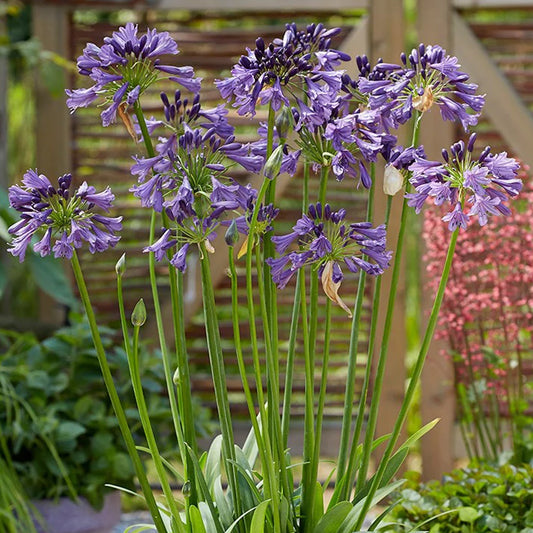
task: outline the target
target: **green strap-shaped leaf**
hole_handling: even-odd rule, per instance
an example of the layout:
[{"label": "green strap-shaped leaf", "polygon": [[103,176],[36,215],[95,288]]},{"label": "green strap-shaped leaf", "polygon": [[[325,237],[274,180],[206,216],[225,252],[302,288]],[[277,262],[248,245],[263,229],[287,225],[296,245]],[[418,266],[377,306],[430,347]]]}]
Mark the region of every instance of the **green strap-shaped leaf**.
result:
[{"label": "green strap-shaped leaf", "polygon": [[317,523],[313,530],[313,533],[338,533],[341,525],[344,521],[349,513],[353,509],[353,505],[349,502],[345,501],[341,501],[325,513]]},{"label": "green strap-shaped leaf", "polygon": [[256,533],[264,533],[264,527],[266,519],[266,514],[268,507],[270,503],[270,500],[265,500],[260,503],[256,508],[252,517],[250,531]]}]

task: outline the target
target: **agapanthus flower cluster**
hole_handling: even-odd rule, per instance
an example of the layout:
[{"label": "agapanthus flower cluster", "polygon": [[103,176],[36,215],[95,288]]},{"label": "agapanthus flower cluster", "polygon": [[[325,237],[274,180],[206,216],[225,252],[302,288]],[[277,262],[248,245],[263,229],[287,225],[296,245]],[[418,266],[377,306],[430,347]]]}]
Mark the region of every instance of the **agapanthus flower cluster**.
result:
[{"label": "agapanthus flower cluster", "polygon": [[[296,96],[301,94],[303,79],[308,80],[308,92],[318,91],[322,96],[326,92],[337,92],[341,86],[342,71],[333,70],[342,62],[350,59],[347,54],[331,48],[331,39],[340,32],[340,28],[327,29],[321,24],[310,24],[303,30],[299,30],[295,23],[286,24],[286,31],[281,39],[276,39],[267,46],[262,38],[257,38],[255,50],[247,49],[247,55],[243,55],[231,71],[232,77],[222,80],[217,80],[216,84],[224,99],[232,100],[240,115],[255,115],[257,103],[268,104],[277,112],[283,105],[289,107]],[[323,85],[327,87],[325,92]]]},{"label": "agapanthus flower cluster", "polygon": [[24,260],[27,247],[32,245],[35,252],[45,256],[53,252],[55,257],[72,258],[74,248],[79,248],[87,241],[91,253],[100,252],[114,246],[120,238],[115,233],[121,230],[121,217],[110,217],[95,212],[95,207],[104,211],[109,211],[115,198],[109,187],[100,192],[96,192],[95,188],[84,182],[75,191],[71,192],[72,177],[69,173],[58,178],[58,184],[55,188],[46,176],[29,169],[24,176],[21,185],[14,185],[9,188],[9,204],[20,213],[20,220],[9,228],[9,233],[16,236],[11,242],[8,251],[19,258],[20,263]]},{"label": "agapanthus flower cluster", "polygon": [[371,109],[381,109],[386,128],[394,128],[408,121],[413,115],[413,111],[426,112],[434,105],[439,107],[443,120],[460,121],[466,131],[472,126],[476,124],[485,100],[484,96],[475,94],[479,86],[473,83],[468,83],[469,76],[461,70],[457,58],[446,54],[441,46],[421,44],[408,55],[401,53],[401,64],[379,62],[371,68],[366,57],[358,58],[358,64],[361,74],[353,91],[363,95]]},{"label": "agapanthus flower cluster", "polygon": [[477,159],[472,156],[476,135],[472,133],[466,146],[462,140],[452,145],[450,152],[443,150],[443,162],[433,161],[417,156],[415,161],[410,167],[412,174],[410,181],[417,192],[408,194],[409,206],[414,206],[417,214],[430,197],[437,206],[449,203],[452,209],[442,218],[449,223],[449,229],[454,230],[459,227],[466,229],[469,219],[476,217],[481,227],[487,223],[489,215],[510,215],[510,210],[506,203],[509,199],[517,196],[522,187],[522,182],[517,173],[520,165],[514,158],[508,157],[506,152],[491,154],[490,147],[486,147]]},{"label": "agapanthus flower cluster", "polygon": [[209,250],[218,227],[228,214],[238,217],[248,210],[258,194],[250,185],[241,185],[228,176],[228,172],[237,162],[249,170],[258,172],[262,168],[263,158],[250,152],[249,147],[235,141],[232,128],[227,121],[227,111],[223,105],[209,110],[202,108],[199,95],[195,95],[191,103],[177,90],[172,100],[164,93],[160,96],[163,102],[165,121],[150,121],[150,130],[163,126],[170,135],[159,137],[155,157],[136,158],[131,172],[138,177],[139,184],[132,187],[133,194],[139,198],[142,205],[164,213],[168,222],[160,238],[144,250],[154,252],[157,260],[162,260],[168,250],[177,247],[177,252],[170,258],[170,263],[181,271],[186,270],[186,256],[191,244],[204,243]]},{"label": "agapanthus flower cluster", "polygon": [[[294,224],[292,232],[286,235],[272,237],[280,257],[265,260],[270,266],[273,280],[279,288],[285,287],[290,279],[299,269],[312,264],[321,278],[324,290],[328,297],[350,313],[338,294],[338,290],[343,279],[342,265],[352,272],[356,273],[362,270],[372,275],[380,275],[388,268],[392,253],[386,250],[386,230],[384,224],[373,228],[371,223],[365,222],[348,224],[345,222],[346,210],[332,211],[330,205],[317,203],[309,206],[308,211]],[[290,249],[297,244],[297,250]]]},{"label": "agapanthus flower cluster", "polygon": [[117,113],[124,117],[126,108],[133,105],[144,91],[157,80],[161,72],[190,91],[197,93],[200,89],[200,79],[195,77],[192,67],[187,66],[181,67],[161,64],[160,56],[178,54],[178,46],[168,32],[160,32],[151,28],[144,35],[138,36],[138,26],[128,22],[111,36],[104,38],[104,44],[100,47],[92,43],[87,44],[77,63],[79,73],[89,77],[94,83],[91,87],[65,91],[68,95],[67,104],[72,113],[80,107],[86,107],[102,97],[106,106],[101,115],[103,125],[108,126],[116,120]]}]

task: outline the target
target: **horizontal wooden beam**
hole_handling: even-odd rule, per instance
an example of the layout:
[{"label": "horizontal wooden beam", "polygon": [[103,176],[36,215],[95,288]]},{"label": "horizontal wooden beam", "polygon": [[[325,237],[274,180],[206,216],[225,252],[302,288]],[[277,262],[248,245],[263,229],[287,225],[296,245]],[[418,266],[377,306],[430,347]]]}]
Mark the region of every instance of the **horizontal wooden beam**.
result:
[{"label": "horizontal wooden beam", "polygon": [[516,155],[525,163],[533,167],[533,153],[531,149],[531,140],[533,136],[533,115],[508,80],[501,72],[468,25],[456,12],[452,18],[454,52],[460,59],[463,69],[470,74],[473,81],[479,85],[481,93],[487,92],[485,105],[483,113],[488,116]]},{"label": "horizontal wooden beam", "polygon": [[269,0],[268,2],[257,0],[160,0],[150,4],[150,7],[154,7],[158,9],[176,9],[191,10],[195,11],[199,10],[203,11],[207,10],[216,11],[231,11],[242,10],[247,12],[256,11],[285,11],[294,12],[301,10],[306,12],[315,11],[326,11],[367,9],[370,0],[330,0],[325,2],[324,0]]},{"label": "horizontal wooden beam", "polygon": [[533,8],[533,0],[453,0],[453,6],[458,9],[501,9],[524,8]]}]

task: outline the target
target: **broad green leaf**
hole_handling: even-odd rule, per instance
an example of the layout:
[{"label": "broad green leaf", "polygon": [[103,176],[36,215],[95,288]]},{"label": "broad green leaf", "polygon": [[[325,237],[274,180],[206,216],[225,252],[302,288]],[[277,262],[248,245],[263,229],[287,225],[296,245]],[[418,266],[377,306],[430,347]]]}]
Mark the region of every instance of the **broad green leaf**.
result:
[{"label": "broad green leaf", "polygon": [[353,505],[349,502],[343,501],[338,503],[325,513],[313,529],[313,533],[338,533],[341,525],[344,521],[348,514],[353,509]]},{"label": "broad green leaf", "polygon": [[322,486],[318,481],[315,486],[314,505],[312,511],[312,520],[311,527],[313,527],[321,518],[324,514],[324,494]]},{"label": "broad green leaf", "polygon": [[266,512],[270,503],[270,500],[265,500],[260,503],[256,508],[252,517],[252,523],[251,521],[250,531],[256,533],[264,533],[264,528],[266,517]]},{"label": "broad green leaf", "polygon": [[214,482],[213,490],[214,498],[221,522],[225,528],[230,525],[233,519],[232,514],[232,508],[227,498],[222,486],[221,479],[220,475]]},{"label": "broad green leaf", "polygon": [[8,225],[4,219],[0,215],[0,238],[5,241],[7,242],[11,241],[12,236],[9,234],[8,229]]},{"label": "broad green leaf", "polygon": [[207,455],[204,469],[206,482],[210,490],[212,490],[214,484],[221,474],[221,464],[222,442],[222,435],[218,435],[213,440],[209,448]]},{"label": "broad green leaf", "polygon": [[8,279],[8,274],[7,269],[3,262],[0,261],[0,297],[2,296],[7,285]]},{"label": "broad green leaf", "polygon": [[480,515],[477,509],[476,509],[472,507],[462,507],[458,510],[458,514],[459,518],[462,522],[473,523]]},{"label": "broad green leaf", "polygon": [[38,286],[55,300],[60,303],[74,307],[77,305],[77,301],[72,291],[68,280],[63,270],[61,262],[50,256],[41,257],[33,253],[27,255],[26,261]]},{"label": "broad green leaf", "polygon": [[[378,489],[387,485],[403,463],[409,451],[408,448],[400,448],[388,461],[381,480]],[[355,501],[356,503],[362,500],[368,493],[375,478],[375,474],[371,478],[366,481],[364,486],[358,494],[356,494]]]},{"label": "broad green leaf", "polygon": [[192,531],[195,533],[207,533],[205,526],[204,526],[201,514],[199,510],[196,506],[191,505],[189,508],[189,516],[192,527]]},{"label": "broad green leaf", "polygon": [[199,502],[198,505],[202,519],[204,527],[205,527],[206,533],[217,533],[217,529],[216,527],[214,518],[208,505],[204,502]]},{"label": "broad green leaf", "polygon": [[418,441],[421,437],[427,433],[436,426],[436,425],[440,420],[440,418],[437,418],[432,421],[428,423],[411,435],[400,447],[400,449],[410,447]]},{"label": "broad green leaf", "polygon": [[65,421],[60,423],[56,431],[56,438],[57,442],[74,440],[79,436],[86,432],[86,428],[82,425],[76,422],[70,421]]},{"label": "broad green leaf", "polygon": [[[362,511],[365,501],[369,497],[367,496],[354,505],[352,509],[341,525],[338,533],[353,533],[356,525],[359,520],[361,511]],[[404,480],[400,480],[376,491],[369,508],[372,508],[388,495],[400,487],[404,482]]]}]

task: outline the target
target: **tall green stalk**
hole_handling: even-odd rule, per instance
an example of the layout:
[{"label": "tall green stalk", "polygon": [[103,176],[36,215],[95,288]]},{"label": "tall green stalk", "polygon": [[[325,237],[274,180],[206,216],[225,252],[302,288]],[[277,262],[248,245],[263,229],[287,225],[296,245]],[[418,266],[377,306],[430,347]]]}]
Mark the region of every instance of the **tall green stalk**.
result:
[{"label": "tall green stalk", "polygon": [[[346,483],[345,474],[346,462],[348,454],[348,448],[352,424],[354,398],[357,366],[357,357],[359,342],[359,336],[362,312],[364,300],[367,275],[366,271],[360,269],[356,298],[351,326],[345,394],[339,451],[337,466],[337,482],[331,504],[332,506],[339,501],[346,499],[346,493],[348,489]],[[371,164],[371,171],[372,183],[367,202],[366,220],[372,222],[374,209],[375,177],[375,165]]]},{"label": "tall green stalk", "polygon": [[[140,327],[143,325],[146,318],[146,311],[144,307],[144,303],[141,299],[133,311],[132,320],[134,326],[133,341],[131,349],[127,348],[128,363],[131,381],[141,422],[154,465],[170,514],[172,531],[181,532],[185,533],[185,529],[180,517],[178,509],[158,447],[151,423],[142,385],[139,363],[138,344]],[[129,348],[129,341],[127,345]]]},{"label": "tall green stalk", "polygon": [[158,533],[167,533],[159,509],[148,480],[134,441],[119,397],[113,379],[107,360],[94,313],[76,251],[74,249],[71,262],[74,275],[89,324],[98,359],[105,385],[129,454],[148,507]]},{"label": "tall green stalk", "polygon": [[[188,403],[186,397],[190,388],[190,383],[181,383],[181,389],[187,388],[187,392],[182,392],[184,412],[180,413],[174,380],[174,374],[167,345],[157,283],[156,264],[155,254],[151,251],[148,258],[150,282],[158,335],[164,369],[165,379],[175,434],[180,441],[179,433],[185,433],[192,450],[196,452],[195,435],[191,440],[190,430],[194,431],[194,424],[190,425],[192,410],[188,412],[184,409]],[[175,283],[174,274],[170,271],[172,310],[173,308],[174,326],[178,325],[178,331],[175,331],[178,362],[182,378],[187,378],[187,361],[183,362],[185,349],[183,327],[183,322],[175,324],[181,314]],[[155,153],[140,102],[137,100],[134,105],[134,111],[137,118],[148,157],[154,157]],[[190,456],[187,452],[182,458],[185,470],[184,474],[186,479],[194,475],[194,469],[190,463]],[[149,238],[150,244],[154,242],[157,216],[156,212],[152,211],[150,223]],[[186,420],[181,428],[182,415]],[[194,501],[195,495],[194,491],[191,495]]]},{"label": "tall green stalk", "polygon": [[451,267],[456,246],[459,228],[452,232],[446,258],[441,277],[419,353],[415,362],[410,380],[397,418],[386,448],[363,504],[355,530],[359,530],[371,505],[372,500],[381,483],[389,461],[393,453],[405,421],[415,393],[436,327],[439,313]]},{"label": "tall green stalk", "polygon": [[234,507],[237,516],[242,515],[242,505],[237,477],[235,447],[227,389],[225,372],[219,327],[216,312],[216,307],[208,254],[205,243],[199,243],[204,317],[207,342],[215,395],[223,443],[224,464],[233,499]]}]

